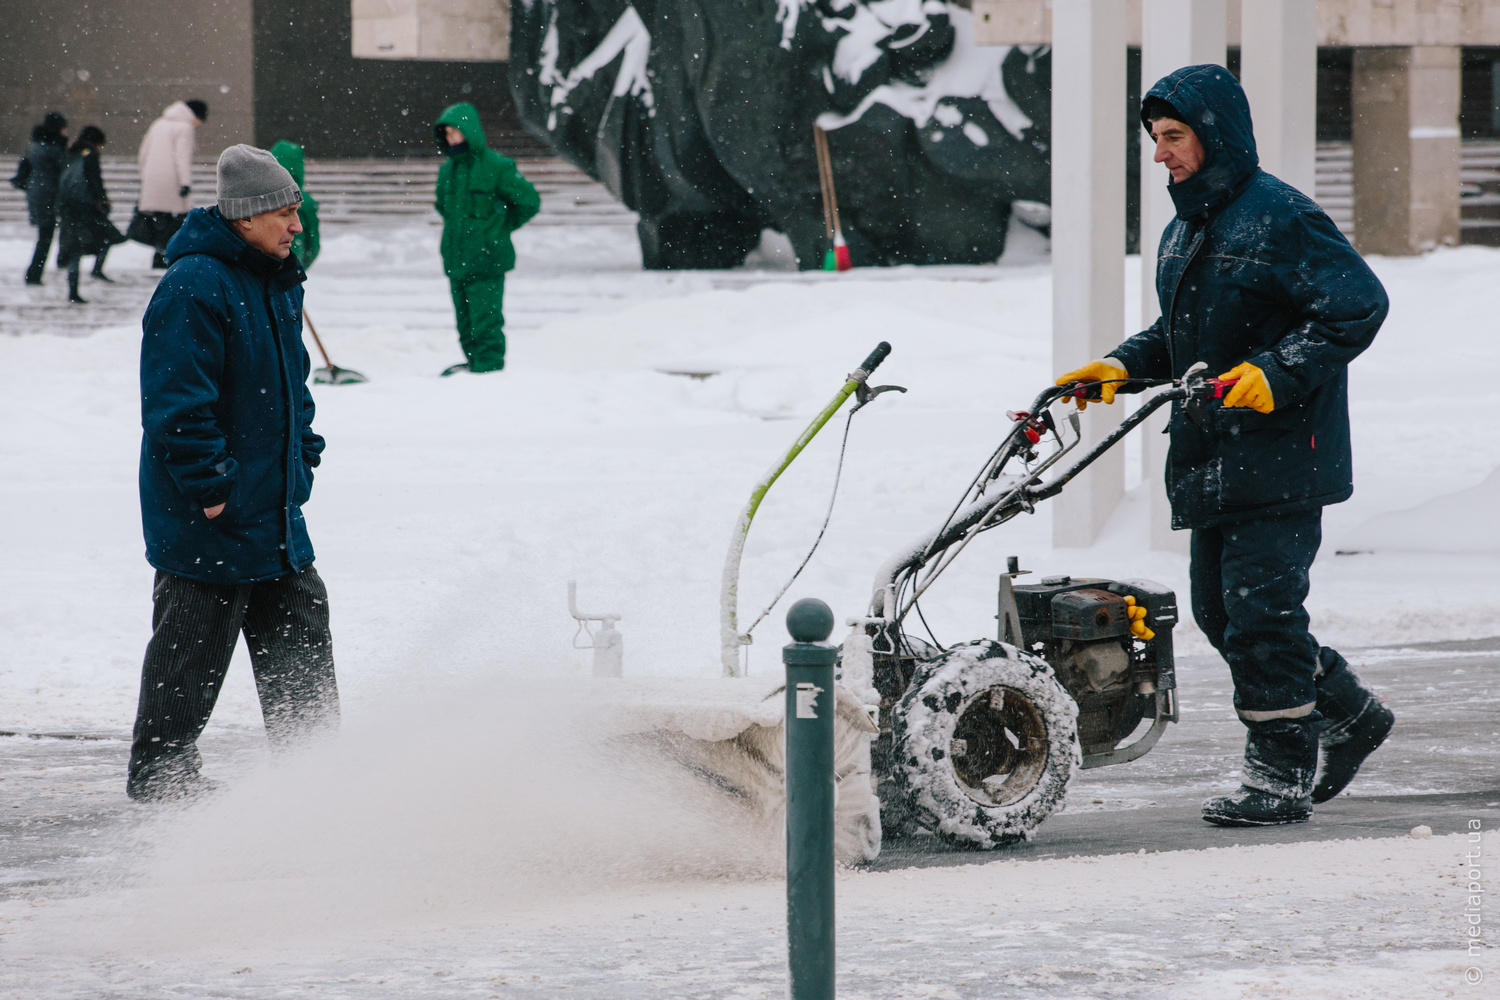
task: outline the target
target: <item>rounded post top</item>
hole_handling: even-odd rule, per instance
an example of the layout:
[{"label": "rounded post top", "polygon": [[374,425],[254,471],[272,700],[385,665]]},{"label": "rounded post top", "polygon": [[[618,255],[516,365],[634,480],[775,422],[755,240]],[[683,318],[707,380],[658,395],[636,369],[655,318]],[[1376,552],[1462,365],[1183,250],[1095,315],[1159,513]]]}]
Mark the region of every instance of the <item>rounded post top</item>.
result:
[{"label": "rounded post top", "polygon": [[832,632],[834,625],[834,616],[830,607],[824,601],[814,598],[803,598],[794,603],[788,611],[786,620],[788,632],[796,643],[813,643],[825,641]]}]

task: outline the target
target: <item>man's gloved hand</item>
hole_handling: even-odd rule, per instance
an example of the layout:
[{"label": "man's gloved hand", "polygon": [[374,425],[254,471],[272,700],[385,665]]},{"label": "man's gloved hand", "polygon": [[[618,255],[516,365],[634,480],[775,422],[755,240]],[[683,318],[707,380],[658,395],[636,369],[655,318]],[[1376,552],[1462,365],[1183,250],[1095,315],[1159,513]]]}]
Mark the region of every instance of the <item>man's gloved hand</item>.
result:
[{"label": "man's gloved hand", "polygon": [[1150,641],[1155,637],[1155,633],[1146,624],[1147,609],[1136,604],[1136,599],[1128,594],[1124,599],[1127,607],[1131,633],[1144,641]]},{"label": "man's gloved hand", "polygon": [[191,185],[184,185],[180,187],[179,193],[179,197],[185,198],[189,196],[191,189]]},{"label": "man's gloved hand", "polygon": [[[1061,386],[1076,382],[1103,382],[1099,387],[1101,402],[1111,405],[1118,387],[1117,381],[1129,378],[1126,370],[1113,363],[1113,359],[1093,360],[1081,368],[1066,373],[1055,381],[1055,385]],[[1084,399],[1075,397],[1079,411],[1086,409],[1087,403]]]},{"label": "man's gloved hand", "polygon": [[1263,414],[1269,414],[1274,410],[1275,404],[1272,392],[1262,369],[1248,362],[1244,362],[1217,377],[1222,380],[1237,380],[1237,384],[1232,387],[1223,399],[1223,407],[1247,407]]}]

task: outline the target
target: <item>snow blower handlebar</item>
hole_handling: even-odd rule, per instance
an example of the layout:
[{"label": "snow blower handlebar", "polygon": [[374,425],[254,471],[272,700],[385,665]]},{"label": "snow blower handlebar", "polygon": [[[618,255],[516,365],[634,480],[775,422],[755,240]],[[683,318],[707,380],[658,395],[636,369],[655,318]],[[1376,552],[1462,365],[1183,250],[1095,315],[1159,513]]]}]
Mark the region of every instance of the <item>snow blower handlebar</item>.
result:
[{"label": "snow blower handlebar", "polygon": [[[942,526],[887,562],[878,573],[867,624],[878,626],[893,638],[898,625],[932,583],[974,537],[1022,513],[1033,512],[1036,503],[1058,495],[1066,485],[1160,407],[1176,401],[1198,406],[1223,395],[1227,382],[1204,376],[1205,366],[1201,362],[1188,370],[1181,379],[1122,379],[1117,382],[1143,388],[1164,385],[1171,387],[1146,399],[1112,431],[1046,481],[1042,478],[1082,441],[1077,412],[1067,415],[1072,440],[1065,440],[1049,408],[1059,400],[1097,398],[1101,382],[1081,382],[1049,387],[1035,397],[1030,410],[1010,412],[1014,425]],[[1004,476],[1008,465],[1019,457],[1025,466],[1023,475],[1010,474],[1003,488],[987,493],[990,484]],[[1048,454],[1039,456],[1036,446],[1049,436],[1056,446]]]},{"label": "snow blower handlebar", "polygon": [[724,676],[740,676],[740,647],[750,644],[750,635],[740,635],[738,628],[737,595],[739,569],[746,538],[756,511],[770,488],[852,394],[857,396],[858,410],[880,393],[891,390],[906,392],[904,388],[893,386],[868,387],[867,379],[891,352],[891,345],[883,340],[847,378],[843,386],[802,432],[787,452],[758,482],[735,524],[721,582],[721,658]]}]

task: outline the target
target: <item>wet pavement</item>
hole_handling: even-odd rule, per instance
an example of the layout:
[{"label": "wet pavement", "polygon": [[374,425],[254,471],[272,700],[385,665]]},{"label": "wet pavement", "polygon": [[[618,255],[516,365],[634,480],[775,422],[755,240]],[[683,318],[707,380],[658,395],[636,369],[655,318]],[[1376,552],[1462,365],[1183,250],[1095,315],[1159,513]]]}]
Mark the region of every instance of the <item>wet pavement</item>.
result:
[{"label": "wet pavement", "polygon": [[[1201,822],[1197,807],[1205,796],[1236,787],[1243,731],[1231,708],[1228,669],[1214,657],[1184,657],[1179,663],[1181,722],[1168,728],[1157,747],[1137,762],[1083,772],[1070,789],[1068,809],[1046,821],[1031,842],[987,854],[942,849],[926,842],[887,843],[877,868],[969,864],[989,858],[1056,857],[1401,835],[1422,824],[1438,835],[1457,831],[1470,819],[1481,819],[1486,830],[1500,824],[1500,638],[1345,652],[1358,673],[1387,700],[1397,718],[1395,730],[1344,795],[1318,808],[1310,824],[1262,829],[1222,829]],[[0,899],[66,892],[67,883],[85,882],[131,835],[135,819],[153,808],[131,803],[122,791],[129,746],[126,734],[0,734]],[[259,728],[213,725],[200,743],[210,775],[222,780],[265,759],[265,740]]]}]

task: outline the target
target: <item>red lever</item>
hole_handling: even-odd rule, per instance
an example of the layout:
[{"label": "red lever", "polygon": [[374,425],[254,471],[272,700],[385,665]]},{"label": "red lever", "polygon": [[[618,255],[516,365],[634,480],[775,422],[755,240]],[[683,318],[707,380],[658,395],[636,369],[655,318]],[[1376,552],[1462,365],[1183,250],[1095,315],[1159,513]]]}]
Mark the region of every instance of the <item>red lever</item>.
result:
[{"label": "red lever", "polygon": [[1230,379],[1226,380],[1215,378],[1211,378],[1206,381],[1214,390],[1212,398],[1223,398],[1227,390],[1237,384],[1238,379]]},{"label": "red lever", "polygon": [[1035,444],[1041,440],[1040,422],[1034,419],[1028,411],[1007,411],[1007,416],[1015,422],[1024,422],[1023,432],[1030,443]]}]

